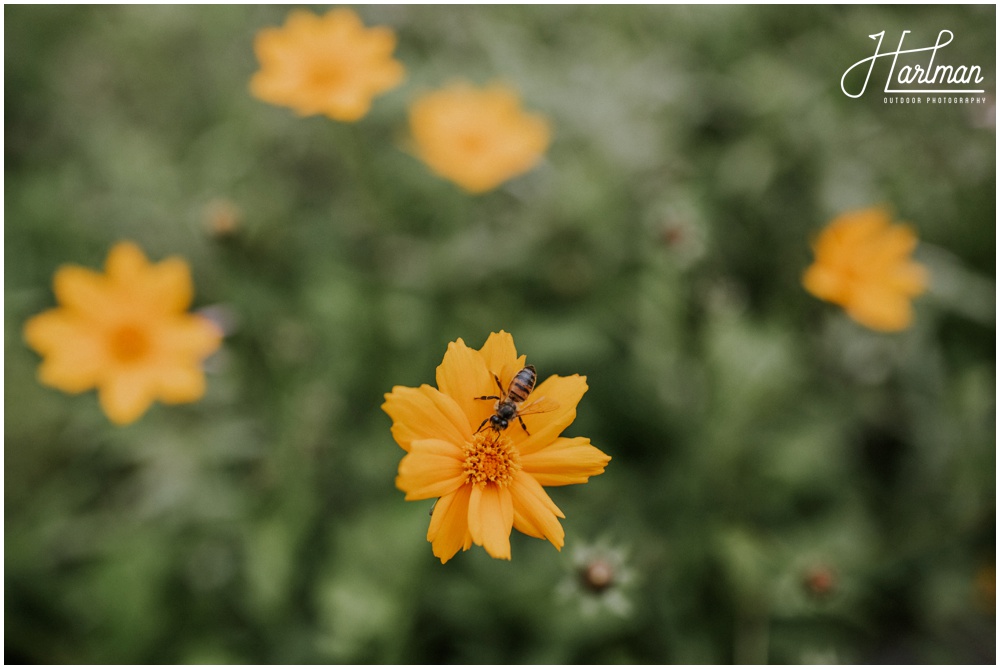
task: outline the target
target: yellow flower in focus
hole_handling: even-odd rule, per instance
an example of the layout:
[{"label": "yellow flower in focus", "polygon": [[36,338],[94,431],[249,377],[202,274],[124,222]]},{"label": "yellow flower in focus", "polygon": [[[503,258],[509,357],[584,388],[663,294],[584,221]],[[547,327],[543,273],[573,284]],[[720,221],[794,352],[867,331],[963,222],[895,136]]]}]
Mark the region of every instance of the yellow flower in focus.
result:
[{"label": "yellow flower in focus", "polygon": [[28,344],[44,358],[37,372],[40,382],[68,393],[78,393],[97,387],[101,407],[112,422],[127,425],[140,417],[155,399],[170,404],[192,402],[202,397],[206,386],[200,362],[220,346],[222,332],[207,319],[186,312],[194,295],[188,264],[177,257],[152,265],[134,243],[125,242],[115,245],[107,256],[104,275],[76,265],[60,266],[54,277],[54,291],[60,306],[29,319],[23,333]]},{"label": "yellow flower in focus", "polygon": [[505,430],[495,430],[488,421],[495,411],[495,401],[476,398],[500,394],[495,375],[505,392],[515,375],[525,367],[525,356],[518,357],[510,334],[493,332],[479,351],[467,347],[461,339],[451,343],[436,374],[437,388],[425,384],[417,388],[395,386],[381,407],[393,420],[392,435],[407,453],[400,462],[396,484],[409,500],[436,499],[427,536],[435,555],[444,563],[461,550],[480,544],[494,558],[511,559],[510,536],[513,527],[533,537],[546,539],[561,551],[565,535],[558,518],[565,517],[542,487],[583,483],[602,472],[611,458],[590,444],[588,437],[561,438],[559,434],[574,421],[577,404],[587,389],[586,379],[578,375],[567,377],[552,376],[536,386],[521,406],[526,409],[543,397],[549,410],[522,416],[526,431],[515,418]]},{"label": "yellow flower in focus", "polygon": [[413,103],[410,112],[410,125],[417,155],[433,172],[452,181],[471,193],[481,193],[492,189],[507,180],[531,169],[540,161],[550,142],[550,131],[547,121],[541,116],[523,112],[517,93],[499,83],[480,90],[461,82],[428,94]]},{"label": "yellow flower in focus", "polygon": [[283,28],[265,28],[256,35],[253,47],[262,67],[250,80],[250,89],[253,95],[264,102],[291,108],[301,116],[324,114],[337,121],[357,121],[368,112],[374,97],[397,86],[404,79],[404,67],[391,57],[397,43],[394,32],[386,27],[365,28],[356,13],[348,8],[332,10],[321,17],[305,10],[294,10],[289,15]]},{"label": "yellow flower in focus", "polygon": [[885,208],[876,207],[844,213],[832,221],[821,233],[813,244],[815,261],[805,272],[802,279],[804,287],[816,297],[841,305],[854,320],[872,329],[886,332],[904,330],[912,321],[911,299],[925,291],[928,281],[926,268],[909,257],[919,241],[912,229],[905,225],[893,225],[891,216]]}]

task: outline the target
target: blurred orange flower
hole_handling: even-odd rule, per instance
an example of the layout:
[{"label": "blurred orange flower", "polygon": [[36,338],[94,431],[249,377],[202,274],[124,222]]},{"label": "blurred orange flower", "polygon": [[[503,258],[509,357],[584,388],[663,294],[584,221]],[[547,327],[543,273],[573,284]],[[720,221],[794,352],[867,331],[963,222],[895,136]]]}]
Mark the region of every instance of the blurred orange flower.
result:
[{"label": "blurred orange flower", "polygon": [[76,265],[60,266],[54,277],[54,291],[60,306],[29,319],[24,328],[25,339],[44,359],[38,370],[39,382],[71,394],[97,387],[102,408],[112,423],[127,424],[137,420],[156,398],[166,403],[194,402],[204,394],[205,384],[200,362],[219,347],[222,333],[208,320],[186,312],[194,295],[188,264],[180,258],[169,258],[157,264],[150,264],[141,250],[131,242],[115,244],[107,256],[104,275]]},{"label": "blurred orange flower", "polygon": [[[587,389],[586,379],[578,375],[567,377],[551,376],[523,398],[523,426],[514,418],[506,429],[495,428],[489,421],[496,411],[496,402],[481,398],[488,396],[503,397],[515,376],[525,368],[525,356],[518,357],[510,333],[492,333],[480,351],[468,348],[461,339],[451,343],[437,372],[437,389],[425,384],[418,388],[395,386],[381,407],[393,420],[392,433],[397,443],[407,452],[400,463],[396,484],[410,500],[439,498],[434,506],[427,537],[435,556],[445,563],[461,549],[481,544],[493,558],[511,559],[510,534],[513,527],[530,536],[546,539],[559,549],[564,545],[564,531],[557,518],[565,517],[542,487],[584,483],[602,472],[611,458],[590,444],[588,437],[561,438],[559,434],[574,421],[577,404]],[[546,409],[532,414],[532,405]]]},{"label": "blurred orange flower", "polygon": [[410,125],[417,155],[437,174],[454,182],[471,193],[481,193],[492,189],[507,180],[531,169],[540,161],[550,142],[550,129],[545,117],[524,112],[516,92],[498,83],[480,90],[463,83],[455,83],[446,88],[427,94],[413,103],[410,112]]},{"label": "blurred orange flower", "polygon": [[805,272],[802,279],[804,287],[816,297],[841,305],[854,320],[872,329],[882,331],[899,331],[909,326],[912,321],[911,299],[925,291],[928,281],[926,267],[912,260],[910,256],[918,241],[912,229],[905,225],[892,225],[892,217],[885,208],[875,207],[844,213],[833,220],[821,233],[813,244],[815,261]]},{"label": "blurred orange flower", "polygon": [[262,68],[250,80],[250,90],[255,97],[268,103],[289,107],[302,116],[324,114],[337,121],[356,121],[368,113],[373,97],[397,86],[404,79],[404,67],[391,57],[397,39],[391,29],[380,26],[367,29],[353,10],[342,8],[330,11],[321,17],[305,10],[291,11],[283,28],[267,28],[259,31],[253,45]]}]

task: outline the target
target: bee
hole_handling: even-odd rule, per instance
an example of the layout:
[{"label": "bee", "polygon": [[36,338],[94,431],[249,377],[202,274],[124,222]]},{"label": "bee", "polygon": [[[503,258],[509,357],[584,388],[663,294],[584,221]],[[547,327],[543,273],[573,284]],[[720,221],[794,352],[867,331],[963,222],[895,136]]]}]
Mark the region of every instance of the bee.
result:
[{"label": "bee", "polygon": [[526,403],[526,400],[534,388],[537,378],[536,370],[533,366],[529,365],[522,368],[512,379],[506,391],[497,375],[493,375],[500,393],[498,396],[484,396],[473,398],[477,400],[495,400],[494,414],[483,421],[475,433],[481,432],[488,422],[497,433],[506,429],[511,421],[516,417],[526,434],[530,434],[521,416],[547,412],[558,408],[558,402],[542,397]]}]

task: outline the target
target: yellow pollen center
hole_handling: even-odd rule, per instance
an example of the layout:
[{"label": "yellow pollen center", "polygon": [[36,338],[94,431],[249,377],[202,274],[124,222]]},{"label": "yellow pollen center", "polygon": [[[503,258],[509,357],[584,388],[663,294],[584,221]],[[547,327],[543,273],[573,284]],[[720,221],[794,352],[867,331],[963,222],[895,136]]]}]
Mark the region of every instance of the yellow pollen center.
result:
[{"label": "yellow pollen center", "polygon": [[468,483],[478,484],[495,483],[506,486],[512,482],[514,473],[521,468],[517,452],[512,443],[506,436],[491,429],[487,429],[474,435],[471,442],[467,443],[465,447],[466,454],[464,466]]},{"label": "yellow pollen center", "polygon": [[119,327],[111,332],[109,339],[109,345],[111,356],[120,362],[131,363],[147,355],[150,349],[150,341],[147,333],[143,328],[126,324]]},{"label": "yellow pollen center", "polygon": [[459,142],[459,146],[468,154],[477,154],[482,152],[486,147],[486,142],[484,137],[478,133],[471,133],[462,137]]},{"label": "yellow pollen center", "polygon": [[308,81],[311,86],[320,89],[332,89],[340,86],[345,78],[345,72],[339,64],[322,63],[314,66],[309,72]]}]

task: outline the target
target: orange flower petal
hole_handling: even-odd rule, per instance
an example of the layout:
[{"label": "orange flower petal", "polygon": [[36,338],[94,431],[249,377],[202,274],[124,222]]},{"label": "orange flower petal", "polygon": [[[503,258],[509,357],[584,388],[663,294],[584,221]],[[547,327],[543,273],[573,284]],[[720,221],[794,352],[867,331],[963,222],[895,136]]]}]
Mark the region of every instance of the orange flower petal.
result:
[{"label": "orange flower petal", "polygon": [[467,347],[462,340],[458,340],[449,344],[443,360],[436,370],[437,385],[440,391],[451,397],[459,406],[467,418],[469,425],[464,434],[470,435],[479,428],[482,421],[493,413],[493,402],[474,399],[478,397],[497,394],[495,382],[489,372],[480,353]]},{"label": "orange flower petal", "polygon": [[96,386],[101,376],[103,355],[102,342],[84,320],[65,309],[53,309],[29,319],[25,325],[24,334],[27,344],[45,357],[38,371],[39,380],[44,384],[69,393],[79,393]]},{"label": "orange flower petal", "polygon": [[168,258],[153,265],[142,275],[135,288],[141,295],[141,299],[163,311],[173,313],[186,311],[193,300],[193,285],[188,264],[180,258]]},{"label": "orange flower petal", "polygon": [[143,310],[152,310],[162,313],[176,313],[185,311],[190,305],[193,298],[193,287],[188,264],[180,258],[169,258],[157,263],[150,263],[140,248],[132,242],[120,242],[111,249],[105,264],[108,281],[129,295],[134,306]]},{"label": "orange flower petal", "polygon": [[[269,30],[288,39],[293,35],[300,33],[305,34],[317,34],[323,22],[323,18],[305,9],[294,9],[288,14],[284,29],[273,28]],[[350,24],[354,16],[353,12],[342,8],[332,10],[325,16],[331,22],[343,22]]]},{"label": "orange flower petal", "polygon": [[144,280],[149,266],[149,262],[142,250],[135,244],[131,242],[119,242],[110,250],[105,263],[106,275],[110,281],[128,286],[137,280]]},{"label": "orange flower petal", "polygon": [[545,539],[544,531],[534,525],[534,523],[526,518],[518,506],[517,501],[512,492],[513,506],[513,528],[526,535],[540,539]]},{"label": "orange flower petal", "polygon": [[468,526],[469,506],[473,485],[464,485],[450,493],[442,496],[435,505],[426,539],[431,542],[433,554],[445,563],[461,549],[466,551],[471,545],[472,541]]},{"label": "orange flower petal", "polygon": [[518,530],[535,537],[548,539],[559,551],[564,544],[565,533],[558,519],[565,517],[535,478],[524,472],[517,472],[510,489],[513,502],[514,518],[514,525]]},{"label": "orange flower petal", "polygon": [[439,439],[425,439],[411,442],[411,451],[401,460],[395,485],[405,492],[408,501],[438,497],[448,494],[466,482],[467,474],[464,469],[464,453],[458,446]]},{"label": "orange flower petal", "polygon": [[475,543],[483,546],[492,557],[500,559],[511,559],[510,534],[513,524],[513,505],[510,491],[495,484],[472,485],[469,507],[469,530]]},{"label": "orange flower petal", "polygon": [[59,303],[65,307],[85,313],[103,314],[116,311],[118,306],[111,298],[109,291],[109,283],[105,276],[89,269],[74,265],[64,265],[56,271],[53,281],[54,293]]},{"label": "orange flower petal", "polygon": [[816,297],[830,301],[839,301],[844,293],[844,281],[841,274],[825,266],[814,264],[807,269],[803,276],[802,282],[807,291]]},{"label": "orange flower petal", "polygon": [[502,330],[498,333],[491,333],[480,350],[481,355],[488,369],[499,373],[505,366],[514,362],[518,358],[512,335]]},{"label": "orange flower petal", "polygon": [[71,394],[80,393],[95,387],[101,382],[102,375],[100,365],[94,362],[95,358],[85,356],[82,349],[63,349],[46,357],[39,366],[37,374],[39,381],[43,384]]},{"label": "orange flower petal", "polygon": [[834,219],[820,235],[815,246],[818,255],[822,253],[835,254],[839,248],[862,248],[868,244],[870,240],[875,239],[890,225],[891,217],[887,210],[881,207],[872,208],[844,213]]},{"label": "orange flower petal", "polygon": [[155,399],[154,383],[145,373],[120,371],[115,374],[106,376],[99,390],[99,400],[102,408],[110,420],[116,424],[123,425],[131,423],[138,419],[149,407]]},{"label": "orange flower petal", "polygon": [[612,458],[590,444],[588,437],[558,438],[552,444],[534,453],[522,454],[521,463],[524,471],[532,476],[543,486],[557,486],[582,483],[586,483],[590,477],[601,474]]},{"label": "orange flower petal", "polygon": [[885,332],[891,332],[900,331],[907,328],[912,322],[912,310],[909,299],[900,293],[889,290],[872,287],[865,290],[857,291],[851,301],[845,308],[848,314],[856,321],[872,329]]},{"label": "orange flower petal", "polygon": [[156,329],[154,333],[157,341],[157,348],[163,351],[167,355],[200,361],[218,349],[222,340],[222,333],[218,326],[207,318],[194,314],[178,314],[170,319],[168,324],[162,325]]},{"label": "orange flower petal", "polygon": [[878,236],[875,248],[876,254],[872,260],[883,265],[893,264],[903,260],[913,252],[919,242],[913,229],[905,225],[893,225],[888,227]]},{"label": "orange flower petal", "polygon": [[538,385],[528,399],[529,402],[542,398],[556,403],[559,407],[552,411],[525,416],[523,419],[531,436],[526,435],[519,425],[508,430],[517,445],[519,453],[523,456],[541,449],[552,443],[566,427],[572,423],[576,415],[576,406],[588,388],[585,377],[578,375],[563,377],[553,375]]},{"label": "orange flower petal", "polygon": [[468,420],[454,400],[431,386],[424,384],[418,389],[399,386],[395,386],[391,392],[385,395],[385,402],[381,407],[393,420],[392,433],[397,443],[405,450],[409,451],[411,443],[416,439],[441,438],[456,444],[463,444],[471,432],[468,427]]},{"label": "orange flower petal", "polygon": [[[24,327],[24,337],[27,344],[36,351],[42,354],[47,354],[62,347],[65,342],[86,339],[96,344],[97,340],[92,334],[93,329],[85,318],[68,309],[58,308],[46,311],[27,320]],[[93,348],[87,351],[96,353],[97,349]]]},{"label": "orange flower petal", "polygon": [[195,402],[204,396],[206,384],[204,374],[200,368],[192,365],[167,365],[157,370],[156,377],[158,399],[165,403],[174,404]]},{"label": "orange flower petal", "polygon": [[[389,57],[396,48],[397,40],[395,33],[389,28],[384,26],[375,26],[367,30],[367,39],[360,49],[364,54],[370,58],[377,57],[385,58]],[[394,61],[388,61],[383,64],[382,73],[397,69],[398,68],[388,66],[397,65],[401,71],[401,65]]]}]

